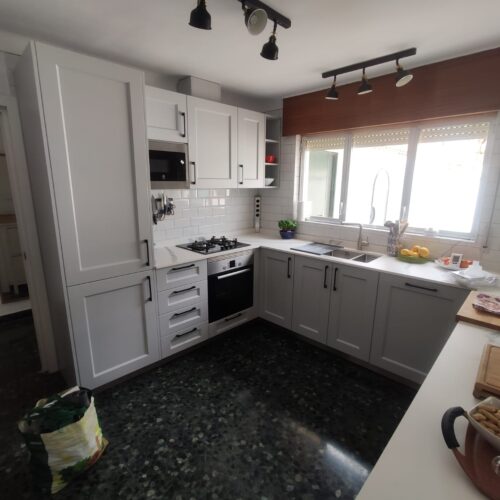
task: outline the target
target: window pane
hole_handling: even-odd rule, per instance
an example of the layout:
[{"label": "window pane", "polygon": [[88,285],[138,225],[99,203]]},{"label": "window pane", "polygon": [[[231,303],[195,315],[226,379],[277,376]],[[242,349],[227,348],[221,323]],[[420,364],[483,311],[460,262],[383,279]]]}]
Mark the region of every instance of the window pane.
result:
[{"label": "window pane", "polygon": [[486,138],[473,138],[461,140],[435,140],[431,142],[420,142],[418,145],[408,218],[411,227],[440,231],[466,233],[471,233],[482,171]]},{"label": "window pane", "polygon": [[376,146],[366,146],[362,145],[356,146],[355,140],[351,153],[346,212],[345,221],[382,226],[385,221],[399,219],[400,215],[404,178],[407,158],[407,143]]},{"label": "window pane", "polygon": [[339,218],[339,206],[341,193],[342,179],[343,158],[344,154],[343,149],[332,149],[330,150],[316,150],[306,151],[305,160],[306,167],[305,192],[306,200],[311,201],[311,215],[325,217]]}]

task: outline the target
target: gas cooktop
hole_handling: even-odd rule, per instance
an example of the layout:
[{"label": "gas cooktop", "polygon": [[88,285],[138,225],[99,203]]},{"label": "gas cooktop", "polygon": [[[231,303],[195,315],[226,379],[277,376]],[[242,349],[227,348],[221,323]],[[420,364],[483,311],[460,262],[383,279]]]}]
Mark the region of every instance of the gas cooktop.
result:
[{"label": "gas cooktop", "polygon": [[237,238],[229,239],[224,236],[217,238],[214,236],[207,240],[195,240],[194,242],[177,245],[177,247],[182,248],[203,254],[209,254],[245,247],[249,246],[249,244],[242,243],[237,240]]}]

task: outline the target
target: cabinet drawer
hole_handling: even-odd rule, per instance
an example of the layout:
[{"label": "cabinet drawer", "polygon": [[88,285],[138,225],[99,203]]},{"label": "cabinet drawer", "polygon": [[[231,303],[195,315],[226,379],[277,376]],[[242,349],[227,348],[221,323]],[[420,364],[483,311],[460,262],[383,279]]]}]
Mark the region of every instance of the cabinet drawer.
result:
[{"label": "cabinet drawer", "polygon": [[199,303],[189,307],[180,308],[160,316],[160,332],[162,336],[167,336],[180,331],[188,329],[195,326],[204,321],[208,321],[208,316],[207,305]]},{"label": "cabinet drawer", "polygon": [[207,278],[207,263],[205,259],[194,263],[189,263],[158,270],[157,271],[157,283],[158,291],[161,291],[179,287],[186,284],[206,280]]},{"label": "cabinet drawer", "polygon": [[165,358],[208,339],[208,323],[205,322],[187,329],[183,329],[177,333],[167,336],[161,338],[162,357]]},{"label": "cabinet drawer", "polygon": [[257,317],[257,312],[255,306],[238,313],[209,324],[209,336],[213,337],[238,326],[247,322],[248,322]]},{"label": "cabinet drawer", "polygon": [[207,281],[200,281],[193,284],[186,284],[179,287],[158,292],[159,313],[160,315],[165,314],[175,309],[191,307],[198,303],[207,304]]}]

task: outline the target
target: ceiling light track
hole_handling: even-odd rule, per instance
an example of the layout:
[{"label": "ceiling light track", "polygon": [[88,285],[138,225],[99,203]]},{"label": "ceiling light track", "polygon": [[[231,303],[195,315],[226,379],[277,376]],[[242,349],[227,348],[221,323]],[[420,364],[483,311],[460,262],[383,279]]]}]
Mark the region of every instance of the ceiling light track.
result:
[{"label": "ceiling light track", "polygon": [[382,64],[387,62],[396,61],[403,58],[415,55],[417,50],[415,47],[372,59],[339,68],[322,73],[322,78],[329,78],[333,76],[337,76],[343,74]]},{"label": "ceiling light track", "polygon": [[393,61],[396,61],[396,87],[401,87],[407,84],[413,79],[413,75],[402,67],[398,61],[402,58],[412,56],[416,54],[416,47],[404,50],[347,66],[321,73],[323,78],[334,77],[333,85],[324,98],[330,100],[339,100],[339,93],[336,88],[337,76],[362,69],[362,77],[361,84],[357,92],[358,95],[363,95],[371,93],[373,89],[366,76],[366,68]]}]

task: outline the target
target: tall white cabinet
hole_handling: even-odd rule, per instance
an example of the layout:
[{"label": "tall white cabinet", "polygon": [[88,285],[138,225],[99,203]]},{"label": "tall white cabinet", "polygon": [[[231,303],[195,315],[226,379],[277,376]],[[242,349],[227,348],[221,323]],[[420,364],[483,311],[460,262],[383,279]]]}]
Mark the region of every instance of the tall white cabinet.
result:
[{"label": "tall white cabinet", "polygon": [[58,360],[67,378],[90,388],[96,387],[159,359],[155,295],[149,292],[152,276],[152,235],[148,189],[148,172],[143,73],[138,70],[35,42],[30,44],[19,63],[16,74],[22,120],[39,230],[46,277],[53,319],[57,326]]},{"label": "tall white cabinet", "polygon": [[264,162],[265,158],[265,138],[266,120],[264,114],[252,111],[238,108],[238,187],[251,188],[258,188],[264,186],[265,166]]}]

